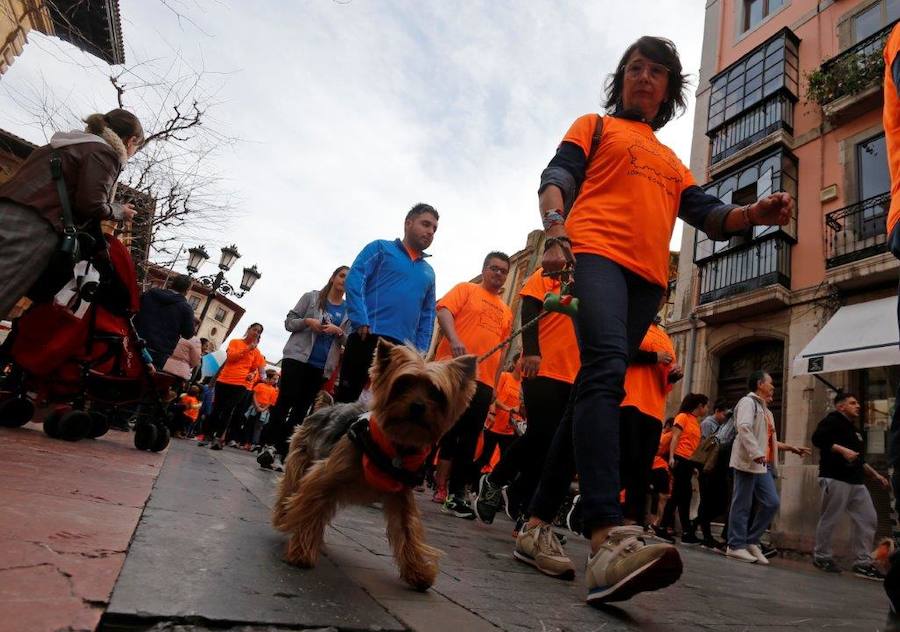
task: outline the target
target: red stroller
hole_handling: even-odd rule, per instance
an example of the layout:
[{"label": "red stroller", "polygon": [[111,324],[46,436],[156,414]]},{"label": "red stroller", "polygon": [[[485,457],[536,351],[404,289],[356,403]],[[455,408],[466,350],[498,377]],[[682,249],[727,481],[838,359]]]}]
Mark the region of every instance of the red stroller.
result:
[{"label": "red stroller", "polygon": [[0,425],[10,427],[25,425],[34,415],[36,402],[56,405],[43,421],[44,430],[49,436],[73,441],[105,434],[109,428],[107,415],[124,405],[138,405],[134,441],[136,449],[159,451],[167,446],[170,436],[166,421],[168,415],[159,393],[173,385],[177,377],[155,372],[145,357],[144,344],[135,331],[132,320],[140,305],[134,264],[128,251],[118,239],[107,235],[105,249],[75,267],[74,278],[49,301],[36,303],[15,322],[7,346],[12,363],[4,390],[6,396],[0,403]]}]

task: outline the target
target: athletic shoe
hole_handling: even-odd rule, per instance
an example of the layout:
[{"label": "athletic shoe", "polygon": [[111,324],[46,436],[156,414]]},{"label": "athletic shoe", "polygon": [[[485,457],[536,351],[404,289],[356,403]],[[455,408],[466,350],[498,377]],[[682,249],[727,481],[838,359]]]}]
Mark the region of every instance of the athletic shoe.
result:
[{"label": "athletic shoe", "polygon": [[566,580],[573,580],[575,576],[575,567],[558,540],[549,525],[540,524],[530,527],[523,525],[517,537],[513,556],[517,559],[534,567],[544,574]]},{"label": "athletic shoe", "polygon": [[773,546],[764,543],[760,543],[759,546],[763,554],[767,558],[771,558],[776,556],[779,550]]},{"label": "athletic shoe", "polygon": [[566,516],[566,527],[572,532],[580,535],[583,531],[583,517],[582,506],[580,502],[580,494],[573,498],[571,507]]},{"label": "athletic shoe", "polygon": [[227,444],[227,447],[232,448],[238,448],[240,447],[238,443],[234,440],[230,440]]},{"label": "athletic shoe", "polygon": [[883,581],[885,578],[884,574],[871,563],[860,563],[853,565],[852,570],[855,576],[876,581]]},{"label": "athletic shoe", "polygon": [[586,581],[588,589],[587,604],[594,605],[626,600],[639,593],[661,589],[675,583],[682,574],[683,566],[678,550],[670,544],[646,544],[643,539],[643,528],[639,526],[622,526],[611,529],[607,539],[595,554],[589,556],[586,569]]},{"label": "athletic shoe", "polygon": [[488,474],[483,474],[480,480],[474,506],[475,512],[479,520],[487,524],[491,524],[496,514],[500,507],[502,491],[500,487],[490,482]]},{"label": "athletic shoe", "polygon": [[265,446],[260,452],[256,459],[259,466],[264,469],[272,469],[275,459],[276,452],[273,446]]},{"label": "athletic shoe", "polygon": [[510,499],[509,485],[501,487],[501,495],[504,512],[510,520],[515,521],[516,519],[513,514],[517,512],[518,508],[514,507]]},{"label": "athletic shoe", "polygon": [[210,449],[213,450],[219,451],[223,449],[223,445],[221,440],[213,440],[210,444]]},{"label": "athletic shoe", "polygon": [[435,491],[432,497],[432,502],[442,504],[446,501],[448,496],[446,487],[439,487]]},{"label": "athletic shoe", "polygon": [[753,544],[748,544],[747,551],[756,558],[758,564],[763,565],[769,565],[769,562],[759,545]]},{"label": "athletic shoe", "polygon": [[813,558],[813,566],[827,573],[841,574],[841,570],[832,559],[828,559],[824,558],[821,559],[817,558]]},{"label": "athletic shoe", "polygon": [[524,515],[521,515],[515,520],[515,524],[513,532],[513,539],[517,538],[521,532],[526,522]]},{"label": "athletic shoe", "polygon": [[667,530],[656,525],[652,525],[651,527],[656,538],[663,540],[671,544],[675,544],[675,538],[673,534]]},{"label": "athletic shoe", "polygon": [[701,543],[701,540],[693,533],[687,532],[689,533],[683,533],[680,539],[682,545],[697,545]]},{"label": "athletic shoe", "polygon": [[442,506],[441,511],[459,518],[470,520],[476,519],[476,513],[466,501],[450,494]]},{"label": "athletic shoe", "polygon": [[746,548],[734,549],[729,546],[726,550],[726,557],[748,563],[757,563],[757,557],[749,552]]},{"label": "athletic shoe", "polygon": [[726,543],[719,541],[714,538],[709,539],[704,539],[700,544],[701,547],[709,550],[715,552],[725,554]]}]

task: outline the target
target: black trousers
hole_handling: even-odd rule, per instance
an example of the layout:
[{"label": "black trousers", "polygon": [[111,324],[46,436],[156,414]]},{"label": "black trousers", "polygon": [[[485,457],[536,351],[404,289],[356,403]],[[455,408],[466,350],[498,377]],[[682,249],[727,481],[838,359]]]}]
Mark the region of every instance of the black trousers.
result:
[{"label": "black trousers", "polygon": [[626,494],[623,510],[624,516],[639,525],[645,525],[647,497],[653,460],[658,449],[662,428],[662,421],[643,413],[633,406],[625,406],[620,409],[620,483]]},{"label": "black trousers", "polygon": [[[715,467],[708,473],[701,471],[699,477],[700,503],[698,509],[697,524],[701,529],[704,539],[712,539],[711,522],[720,516],[728,514],[730,506],[729,499],[729,469],[728,460],[720,449]],[[727,530],[727,518],[726,516],[723,529]]]},{"label": "black trousers", "polygon": [[483,428],[493,396],[493,389],[481,382],[477,382],[476,391],[467,409],[441,440],[441,458],[452,462],[448,486],[448,494],[463,495],[466,484],[474,484],[479,476],[474,461],[474,455],[479,435]]},{"label": "black trousers", "polygon": [[498,433],[488,430],[484,430],[483,437],[483,448],[480,456],[475,465],[476,474],[480,473],[484,466],[488,465],[497,447],[499,446],[501,457],[506,452],[510,445],[516,438],[516,434],[504,434]]},{"label": "black trousers", "polygon": [[395,344],[400,344],[397,340],[390,337],[370,334],[364,340],[355,332],[348,336],[343,355],[340,373],[340,380],[335,393],[335,403],[355,402],[359,397],[369,378],[368,372],[372,363],[374,352],[378,339],[382,338]]},{"label": "black trousers", "polygon": [[491,482],[500,486],[508,485],[508,499],[517,506],[509,508],[511,515],[523,512],[537,489],[551,443],[571,395],[572,385],[562,381],[540,376],[522,381],[525,405],[528,412],[528,421],[525,434],[515,440],[505,452],[490,475]]},{"label": "black trousers", "polygon": [[270,410],[269,421],[264,427],[260,439],[261,444],[274,446],[282,458],[286,457],[290,438],[295,427],[303,422],[325,380],[322,369],[307,363],[285,357],[282,361],[282,373],[278,398],[275,404]]},{"label": "black trousers", "polygon": [[227,433],[235,415],[242,414],[246,409],[241,407],[245,404],[248,391],[243,385],[232,385],[217,382],[215,386],[215,394],[212,411],[208,424],[210,434],[220,439]]},{"label": "black trousers", "polygon": [[660,526],[664,528],[674,528],[675,511],[678,511],[681,527],[682,536],[691,532],[692,526],[690,518],[690,508],[692,497],[692,476],[697,465],[683,457],[675,456],[675,466],[672,472],[673,478],[673,486],[672,495],[666,506]]}]

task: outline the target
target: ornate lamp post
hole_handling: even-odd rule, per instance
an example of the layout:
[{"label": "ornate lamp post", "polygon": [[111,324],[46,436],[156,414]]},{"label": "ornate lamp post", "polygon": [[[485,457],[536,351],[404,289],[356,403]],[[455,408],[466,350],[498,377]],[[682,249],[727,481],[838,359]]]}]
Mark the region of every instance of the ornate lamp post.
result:
[{"label": "ornate lamp post", "polygon": [[[225,279],[225,274],[241,256],[235,244],[221,248],[221,258],[218,264],[219,270],[216,275],[206,275],[197,279],[203,286],[209,289],[205,303],[199,318],[199,323],[203,323],[213,298],[218,294],[235,296],[237,298],[241,298],[252,289],[253,285],[262,277],[255,264],[244,268],[238,291]],[[187,267],[189,273],[196,274],[205,260],[209,259],[209,255],[203,245],[188,249],[189,256]]]}]

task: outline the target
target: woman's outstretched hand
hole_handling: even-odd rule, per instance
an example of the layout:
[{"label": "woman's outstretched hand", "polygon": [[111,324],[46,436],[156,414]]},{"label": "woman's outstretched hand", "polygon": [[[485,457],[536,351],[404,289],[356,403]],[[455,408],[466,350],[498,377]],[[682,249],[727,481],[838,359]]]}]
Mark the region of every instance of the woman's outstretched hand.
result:
[{"label": "woman's outstretched hand", "polygon": [[783,192],[779,192],[761,198],[749,206],[748,211],[752,224],[769,226],[784,225],[788,224],[791,218],[794,206],[794,202],[792,198],[788,193]]}]

